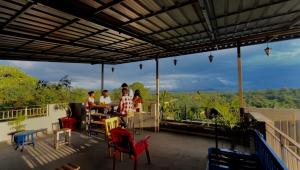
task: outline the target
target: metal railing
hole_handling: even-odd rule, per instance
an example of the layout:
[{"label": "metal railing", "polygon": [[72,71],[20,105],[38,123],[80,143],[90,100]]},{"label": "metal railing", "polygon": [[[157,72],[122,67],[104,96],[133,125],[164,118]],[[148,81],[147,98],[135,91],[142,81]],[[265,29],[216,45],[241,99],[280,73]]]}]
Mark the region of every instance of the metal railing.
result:
[{"label": "metal railing", "polygon": [[288,168],[290,170],[299,170],[300,168],[300,156],[296,153],[298,152],[296,151],[300,149],[300,144],[298,143],[290,137],[274,126],[270,123],[269,122],[265,122],[266,126],[266,140],[268,145],[272,147],[275,152],[284,162]]},{"label": "metal railing", "polygon": [[284,163],[283,160],[282,161],[263,137],[263,135],[257,131],[255,131],[255,146],[256,154],[258,157],[260,161],[260,163],[263,169],[282,170],[288,170],[288,169]]},{"label": "metal railing", "polygon": [[47,106],[42,106],[44,107],[38,107],[28,108],[26,107],[22,109],[14,109],[2,111],[0,111],[0,121],[8,121],[14,119],[15,119],[20,116],[26,116],[27,118],[40,117],[47,116],[48,114],[48,110]]}]

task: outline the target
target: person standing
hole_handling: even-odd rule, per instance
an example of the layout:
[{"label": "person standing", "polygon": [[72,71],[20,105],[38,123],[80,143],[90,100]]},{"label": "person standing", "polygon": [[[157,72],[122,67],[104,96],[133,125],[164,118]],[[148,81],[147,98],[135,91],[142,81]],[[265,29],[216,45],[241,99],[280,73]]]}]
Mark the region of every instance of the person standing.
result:
[{"label": "person standing", "polygon": [[142,104],[143,102],[142,97],[139,90],[135,90],[134,96],[133,98],[133,102],[134,108],[136,111],[137,112],[142,112]]},{"label": "person standing", "polygon": [[121,86],[123,91],[124,88],[128,90],[128,96],[131,97],[132,100],[134,96],[133,90],[129,88],[129,86],[125,83],[124,82]]},{"label": "person standing", "polygon": [[132,99],[129,95],[129,90],[127,88],[123,88],[122,91],[122,96],[120,100],[118,108],[119,114],[121,121],[121,126],[125,127],[126,129],[127,125],[127,124],[123,117],[126,117],[129,112],[133,111],[133,104]]}]

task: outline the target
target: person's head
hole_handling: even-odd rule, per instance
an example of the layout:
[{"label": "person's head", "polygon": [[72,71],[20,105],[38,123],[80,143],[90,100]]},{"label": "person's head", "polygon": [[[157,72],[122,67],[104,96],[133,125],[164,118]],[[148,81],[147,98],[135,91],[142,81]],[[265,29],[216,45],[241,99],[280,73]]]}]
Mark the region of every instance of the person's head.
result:
[{"label": "person's head", "polygon": [[93,91],[89,91],[88,93],[89,97],[95,97],[95,92]]},{"label": "person's head", "polygon": [[134,94],[134,98],[135,97],[143,98],[141,96],[140,90],[135,90]]},{"label": "person's head", "polygon": [[108,97],[109,95],[108,90],[104,90],[103,89],[102,94],[104,97]]},{"label": "person's head", "polygon": [[121,86],[123,90],[124,88],[128,89],[128,85],[125,83],[124,82]]},{"label": "person's head", "polygon": [[127,88],[123,88],[122,91],[122,96],[125,96],[129,94],[129,90]]}]

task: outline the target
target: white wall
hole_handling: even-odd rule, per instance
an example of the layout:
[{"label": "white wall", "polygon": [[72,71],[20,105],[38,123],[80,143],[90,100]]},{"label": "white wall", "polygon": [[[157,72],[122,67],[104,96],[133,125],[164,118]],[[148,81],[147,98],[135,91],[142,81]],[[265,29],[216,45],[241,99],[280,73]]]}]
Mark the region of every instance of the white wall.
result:
[{"label": "white wall", "polygon": [[[52,133],[52,124],[54,123],[58,123],[58,118],[67,116],[66,115],[66,113],[64,110],[56,109],[55,104],[52,104],[48,105],[48,116],[43,117],[31,118],[25,120],[24,122],[26,130],[35,130],[43,128],[47,128],[48,129],[48,133]],[[9,127],[8,122],[0,122],[0,142],[3,141],[10,141],[11,137],[12,136],[6,135],[9,133],[15,130],[10,126]]]}]

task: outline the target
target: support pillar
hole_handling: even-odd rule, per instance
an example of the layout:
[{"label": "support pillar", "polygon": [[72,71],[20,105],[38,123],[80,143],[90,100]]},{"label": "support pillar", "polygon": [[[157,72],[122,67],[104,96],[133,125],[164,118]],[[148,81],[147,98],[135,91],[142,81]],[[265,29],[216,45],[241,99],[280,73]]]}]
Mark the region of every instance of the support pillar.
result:
[{"label": "support pillar", "polygon": [[242,75],[242,69],[241,52],[240,41],[238,41],[237,44],[237,57],[238,71],[238,75],[239,91],[239,96],[240,112],[240,117],[243,122],[244,118],[244,105],[243,92]]},{"label": "support pillar", "polygon": [[104,64],[101,64],[101,93],[104,89]]},{"label": "support pillar", "polygon": [[155,131],[158,132],[159,132],[160,114],[160,106],[159,108],[160,102],[159,98],[160,96],[160,89],[159,84],[160,86],[159,71],[159,62],[158,58],[155,59],[156,65],[156,109],[155,124]]}]

